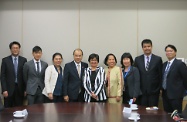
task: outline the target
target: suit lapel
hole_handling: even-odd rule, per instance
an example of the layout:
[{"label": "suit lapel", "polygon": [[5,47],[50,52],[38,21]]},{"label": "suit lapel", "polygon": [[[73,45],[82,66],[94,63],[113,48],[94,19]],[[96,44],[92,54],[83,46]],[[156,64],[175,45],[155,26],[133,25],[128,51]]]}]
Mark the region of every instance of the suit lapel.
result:
[{"label": "suit lapel", "polygon": [[73,60],[71,63],[71,64],[73,68],[72,69],[74,73],[74,75],[75,73],[77,77],[79,77],[76,65],[75,64]]},{"label": "suit lapel", "polygon": [[37,73],[34,60],[33,59],[31,64],[34,72],[37,76]]},{"label": "suit lapel", "polygon": [[10,54],[9,59],[9,64],[11,65],[10,68],[12,68],[11,72],[12,70],[15,77],[15,75],[14,66],[12,56]]},{"label": "suit lapel", "polygon": [[[18,68],[19,70],[22,64],[22,59],[19,55],[18,60]],[[19,73],[19,72],[18,71],[18,73]]]},{"label": "suit lapel", "polygon": [[153,54],[152,54],[149,66],[148,71],[151,70],[152,66],[153,67],[155,59],[155,55]]},{"label": "suit lapel", "polygon": [[19,74],[19,70],[22,62],[20,56],[18,56],[18,65],[17,72],[17,76]]},{"label": "suit lapel", "polygon": [[41,64],[41,70],[39,74],[41,74],[42,73],[44,69],[44,65],[43,61],[40,60]]},{"label": "suit lapel", "polygon": [[41,59],[40,61],[41,65],[41,69],[38,75],[43,74],[44,70],[45,72],[44,67],[44,63]]},{"label": "suit lapel", "polygon": [[165,70],[167,63],[166,61],[163,65],[162,74],[162,76],[164,76]]},{"label": "suit lapel", "polygon": [[145,66],[144,55],[143,55],[140,57],[141,61],[140,59],[141,62],[139,63],[144,65],[140,65],[143,67],[140,69],[143,69],[145,73],[146,72],[147,72],[145,68]]},{"label": "suit lapel", "polygon": [[171,65],[169,69],[168,73],[167,77],[174,68],[175,66],[175,64],[177,60],[175,59]]},{"label": "suit lapel", "polygon": [[81,75],[81,78],[84,73],[84,71],[85,67],[83,63],[81,61],[81,72],[80,77]]}]

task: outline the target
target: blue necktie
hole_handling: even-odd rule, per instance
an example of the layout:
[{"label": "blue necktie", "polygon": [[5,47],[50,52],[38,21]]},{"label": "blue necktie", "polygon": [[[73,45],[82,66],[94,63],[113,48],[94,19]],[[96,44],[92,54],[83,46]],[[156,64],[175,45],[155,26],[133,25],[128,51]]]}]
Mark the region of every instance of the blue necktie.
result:
[{"label": "blue necktie", "polygon": [[170,62],[168,62],[166,68],[166,69],[163,76],[163,81],[162,86],[165,91],[166,88],[166,83],[167,77],[170,67]]},{"label": "blue necktie", "polygon": [[18,66],[17,59],[15,56],[14,61],[14,66],[15,76],[16,80],[15,78],[15,83],[17,83],[17,70]]}]

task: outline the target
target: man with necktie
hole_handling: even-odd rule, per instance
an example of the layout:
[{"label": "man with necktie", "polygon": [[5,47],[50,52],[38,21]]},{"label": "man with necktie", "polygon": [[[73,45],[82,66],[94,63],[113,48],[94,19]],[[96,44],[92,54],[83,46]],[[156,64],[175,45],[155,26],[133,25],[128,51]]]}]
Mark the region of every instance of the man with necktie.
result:
[{"label": "man with necktie", "polygon": [[44,88],[44,83],[45,71],[48,65],[47,63],[41,60],[42,53],[42,49],[38,46],[35,46],[32,51],[32,52],[34,59],[31,60],[26,63],[25,64],[23,69],[24,79],[25,83],[26,81],[26,89],[28,104],[29,105],[40,103],[43,103],[43,96],[42,92]]},{"label": "man with necktie", "polygon": [[144,54],[139,56],[135,58],[135,66],[139,69],[140,75],[140,88],[142,92],[142,96],[140,96],[140,102],[139,100],[140,105],[147,106],[147,107],[158,106],[159,96],[161,86],[162,78],[162,61],[161,57],[152,54],[152,41],[149,39],[144,39],[141,44],[142,44],[142,47]]},{"label": "man with necktie", "polygon": [[176,59],[176,55],[177,51],[176,47],[173,45],[168,45],[165,47],[166,57],[169,59],[163,64],[163,68],[162,72],[163,76],[162,81],[162,94],[164,110],[169,113],[173,112],[174,110],[178,110],[179,113],[183,112],[182,111],[182,105],[183,97],[185,89],[187,89],[187,68],[185,64],[180,60]]},{"label": "man with necktie", "polygon": [[64,83],[63,88],[64,92],[64,100],[67,102],[83,102],[84,100],[83,93],[84,95],[83,79],[84,69],[88,67],[88,64],[83,62],[82,63],[83,52],[82,50],[78,48],[79,49],[75,49],[73,53],[74,61],[70,62],[66,64],[65,63],[64,72]]},{"label": "man with necktie", "polygon": [[11,55],[2,59],[1,72],[1,80],[2,92],[4,99],[4,104],[5,108],[19,106],[23,105],[24,94],[25,90],[25,84],[23,78],[23,66],[27,60],[27,59],[19,55],[21,46],[19,42],[15,41],[14,41],[10,43],[9,46],[11,53]]}]

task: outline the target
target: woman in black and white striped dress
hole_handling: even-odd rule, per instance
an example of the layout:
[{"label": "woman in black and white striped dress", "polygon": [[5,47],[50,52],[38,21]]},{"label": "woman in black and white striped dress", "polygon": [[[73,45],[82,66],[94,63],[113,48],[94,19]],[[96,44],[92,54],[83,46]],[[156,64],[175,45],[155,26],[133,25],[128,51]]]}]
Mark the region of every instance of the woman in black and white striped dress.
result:
[{"label": "woman in black and white striped dress", "polygon": [[88,59],[89,63],[90,63],[90,67],[86,68],[84,74],[84,87],[85,89],[84,98],[86,102],[105,102],[107,98],[106,95],[104,84],[105,80],[105,73],[103,68],[98,66],[99,60],[99,55],[94,53],[90,55]]}]

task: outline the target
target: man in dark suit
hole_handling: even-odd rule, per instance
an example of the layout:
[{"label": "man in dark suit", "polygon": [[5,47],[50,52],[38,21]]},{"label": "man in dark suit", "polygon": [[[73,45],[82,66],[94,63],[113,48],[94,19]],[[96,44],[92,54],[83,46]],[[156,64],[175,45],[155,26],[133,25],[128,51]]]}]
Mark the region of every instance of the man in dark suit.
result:
[{"label": "man in dark suit", "polygon": [[140,103],[141,105],[149,107],[154,106],[158,106],[159,95],[161,86],[162,78],[161,80],[162,74],[162,61],[161,57],[157,56],[153,54],[152,53],[152,42],[150,39],[146,39],[142,41],[142,48],[144,52],[144,54],[135,58],[135,66],[139,69],[140,75],[140,87],[142,92],[142,96],[140,98]]},{"label": "man in dark suit", "polygon": [[4,98],[4,105],[6,108],[9,107],[19,106],[23,105],[24,93],[25,89],[25,85],[23,79],[23,66],[27,61],[25,57],[19,56],[19,54],[21,46],[19,42],[14,41],[9,44],[10,52],[11,50],[11,55],[2,59],[1,72],[1,81],[2,91]]},{"label": "man in dark suit", "polygon": [[84,100],[83,96],[84,92],[84,90],[82,78],[84,71],[84,69],[88,67],[88,64],[83,62],[81,62],[83,55],[83,51],[80,49],[75,49],[73,53],[74,59],[75,60],[71,62],[66,64],[64,68],[64,83],[63,87],[64,93],[64,100],[67,102],[83,102]]},{"label": "man in dark suit", "polygon": [[28,104],[29,105],[40,103],[43,103],[43,96],[42,92],[44,87],[44,83],[45,71],[48,65],[47,63],[41,60],[40,61],[42,54],[42,50],[39,46],[35,46],[32,51],[32,52],[34,59],[29,61],[26,63],[25,64],[23,69],[24,79],[25,83],[26,81],[26,89]]},{"label": "man in dark suit", "polygon": [[183,97],[185,89],[187,89],[187,68],[185,64],[180,60],[177,60],[176,58],[176,54],[177,50],[175,46],[171,45],[167,45],[165,48],[166,55],[168,59],[163,65],[163,71],[162,69],[163,74],[162,91],[163,103],[164,109],[165,111],[170,113],[174,111],[174,110],[178,110],[179,114],[180,113],[182,112],[182,105]]}]

